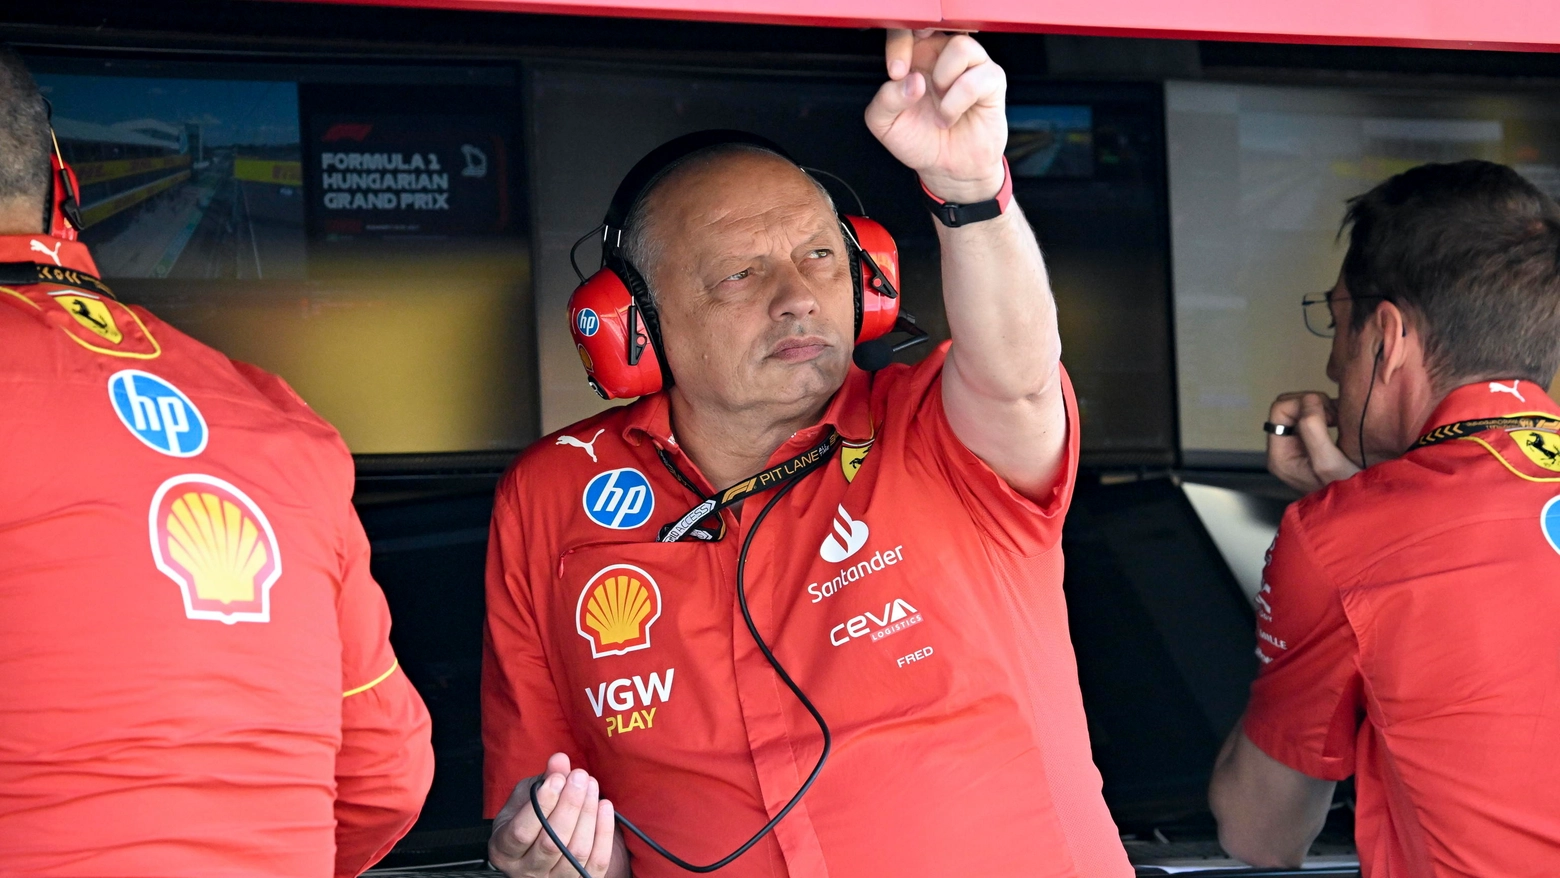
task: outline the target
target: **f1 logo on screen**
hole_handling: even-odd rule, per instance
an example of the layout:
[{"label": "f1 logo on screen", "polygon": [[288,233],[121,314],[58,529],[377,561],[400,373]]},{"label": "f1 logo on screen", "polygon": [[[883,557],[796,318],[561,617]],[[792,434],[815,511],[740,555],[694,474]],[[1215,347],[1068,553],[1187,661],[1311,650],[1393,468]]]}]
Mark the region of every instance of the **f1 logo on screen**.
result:
[{"label": "f1 logo on screen", "polygon": [[600,473],[587,484],[582,498],[585,511],[596,524],[612,529],[632,529],[642,525],[649,520],[654,508],[654,495],[647,478],[638,470],[631,468],[621,468]]},{"label": "f1 logo on screen", "polygon": [[189,398],[169,382],[153,374],[132,369],[117,372],[110,377],[108,384],[110,401],[119,419],[130,432],[145,445],[163,454],[176,457],[194,457],[205,449],[208,437],[207,425],[199,410]]}]

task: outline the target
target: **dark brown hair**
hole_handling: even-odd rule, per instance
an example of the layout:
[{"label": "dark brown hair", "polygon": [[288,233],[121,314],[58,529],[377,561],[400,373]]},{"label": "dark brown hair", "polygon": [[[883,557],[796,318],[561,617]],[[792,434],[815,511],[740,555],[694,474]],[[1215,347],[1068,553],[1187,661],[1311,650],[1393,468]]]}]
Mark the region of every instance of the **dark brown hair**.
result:
[{"label": "dark brown hair", "polygon": [[1360,332],[1383,299],[1401,306],[1425,339],[1427,366],[1435,386],[1442,391],[1481,379],[1523,378],[1547,387],[1560,365],[1560,206],[1509,167],[1485,161],[1472,160],[1449,164],[1424,164],[1394,176],[1350,202],[1343,224],[1351,240],[1343,266],[1343,278],[1351,297],[1365,300],[1352,310],[1351,327]]}]

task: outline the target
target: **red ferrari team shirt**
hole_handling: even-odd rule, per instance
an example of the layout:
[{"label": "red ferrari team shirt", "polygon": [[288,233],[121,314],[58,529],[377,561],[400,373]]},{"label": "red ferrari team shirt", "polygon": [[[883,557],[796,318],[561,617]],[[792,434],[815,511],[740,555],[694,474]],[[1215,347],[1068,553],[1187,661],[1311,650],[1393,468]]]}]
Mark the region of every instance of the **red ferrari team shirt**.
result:
[{"label": "red ferrari team shirt", "polygon": [[86,247],[42,236],[0,237],[0,271],[42,282],[0,287],[0,873],[32,876],[353,876],[386,852],[414,821],[431,778],[428,714],[390,651],[388,609],[369,573],[369,547],[351,505],[353,462],[338,436],[277,378],[221,356],[137,308],[120,304],[98,281]]},{"label": "red ferrari team shirt", "polygon": [[[798,432],[771,459],[776,465],[814,447],[835,428],[843,442],[826,464],[798,480],[751,539],[744,588],[757,628],[830,725],[834,748],[813,789],[764,841],[721,872],[728,876],[925,875],[1125,876],[1131,874],[1092,761],[1062,594],[1061,526],[1073,489],[1078,447],[1077,406],[1064,377],[1069,436],[1063,473],[1040,503],[1022,498],[955,438],[941,404],[943,347],[914,369],[897,365],[872,375],[852,369],[818,426]],[[483,706],[487,813],[496,813],[519,780],[541,772],[550,753],[562,751],[601,780],[603,795],[653,838],[688,861],[708,864],[736,849],[787,803],[816,763],[823,745],[818,727],[765,661],[746,628],[734,593],[740,548],[769,493],[748,499],[720,541],[657,542],[658,533],[713,490],[675,443],[664,393],[604,413],[543,440],[522,454],[499,487],[490,545]],[[634,873],[642,878],[685,874],[630,837]],[[677,479],[661,455],[689,479]]]},{"label": "red ferrari team shirt", "polygon": [[[1330,486],[1290,506],[1271,552],[1258,602],[1260,674],[1252,689],[1244,733],[1267,754],[1302,773],[1321,779],[1357,778],[1356,833],[1364,874],[1370,878],[1441,876],[1555,876],[1560,872],[1560,605],[1560,437],[1554,430],[1519,427],[1426,446]],[[1427,433],[1455,421],[1528,413],[1555,417],[1560,410],[1541,387],[1526,381],[1480,382],[1454,390],[1424,425]]]}]

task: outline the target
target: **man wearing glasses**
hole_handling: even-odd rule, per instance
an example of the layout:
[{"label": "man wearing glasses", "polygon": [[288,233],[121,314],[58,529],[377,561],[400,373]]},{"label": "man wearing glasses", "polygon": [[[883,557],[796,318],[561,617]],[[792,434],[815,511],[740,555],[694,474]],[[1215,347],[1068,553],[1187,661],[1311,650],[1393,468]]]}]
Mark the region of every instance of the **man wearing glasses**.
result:
[{"label": "man wearing glasses", "polygon": [[1334,340],[1326,374],[1339,386],[1336,400],[1317,392],[1283,394],[1273,404],[1267,425],[1269,470],[1306,496],[1287,510],[1268,560],[1257,605],[1260,669],[1245,716],[1218,757],[1209,796],[1230,854],[1258,866],[1297,866],[1325,820],[1337,780],[1356,777],[1356,836],[1364,876],[1560,875],[1560,647],[1560,409],[1545,392],[1560,363],[1560,207],[1507,167],[1472,161],[1410,169],[1349,203],[1350,244],[1337,285],[1324,297],[1306,299],[1307,327]]}]

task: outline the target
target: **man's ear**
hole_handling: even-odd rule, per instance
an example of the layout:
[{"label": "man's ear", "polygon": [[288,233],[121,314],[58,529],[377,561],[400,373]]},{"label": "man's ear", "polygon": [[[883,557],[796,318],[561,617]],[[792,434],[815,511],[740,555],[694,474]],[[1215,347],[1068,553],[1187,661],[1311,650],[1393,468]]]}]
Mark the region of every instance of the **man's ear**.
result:
[{"label": "man's ear", "polygon": [[1378,367],[1382,380],[1390,380],[1398,371],[1419,355],[1418,334],[1412,333],[1406,313],[1392,301],[1382,301],[1376,309],[1371,321],[1378,333],[1377,347]]}]

